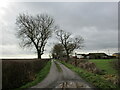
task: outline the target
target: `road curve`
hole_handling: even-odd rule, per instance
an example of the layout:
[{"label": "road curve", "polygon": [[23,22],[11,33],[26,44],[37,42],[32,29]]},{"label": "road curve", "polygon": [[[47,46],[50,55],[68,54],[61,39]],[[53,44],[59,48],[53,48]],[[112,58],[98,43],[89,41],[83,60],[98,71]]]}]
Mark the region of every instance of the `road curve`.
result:
[{"label": "road curve", "polygon": [[[74,85],[79,84],[81,84],[85,87],[82,87],[87,89],[88,87],[90,90],[94,90],[92,88],[94,87],[85,81],[74,72],[69,69],[65,66],[57,61],[53,60],[51,62],[51,68],[49,73],[45,79],[43,81],[32,87],[30,88],[53,88],[53,89],[57,88],[61,88],[60,85],[63,85],[65,83],[70,84],[67,86],[72,86],[69,88],[76,88],[76,86]],[[62,72],[59,72],[56,66],[55,62],[58,63],[62,70]]]}]

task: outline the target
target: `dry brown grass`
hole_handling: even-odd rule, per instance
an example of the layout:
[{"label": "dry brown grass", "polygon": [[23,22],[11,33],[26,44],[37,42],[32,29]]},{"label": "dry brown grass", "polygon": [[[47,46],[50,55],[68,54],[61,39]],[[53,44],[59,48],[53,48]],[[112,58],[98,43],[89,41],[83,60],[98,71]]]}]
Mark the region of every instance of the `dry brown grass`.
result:
[{"label": "dry brown grass", "polygon": [[89,71],[96,74],[102,74],[102,71],[96,67],[96,65],[94,63],[90,62],[85,59],[77,59],[73,60],[73,62],[71,62],[72,65],[85,69],[88,71]]}]

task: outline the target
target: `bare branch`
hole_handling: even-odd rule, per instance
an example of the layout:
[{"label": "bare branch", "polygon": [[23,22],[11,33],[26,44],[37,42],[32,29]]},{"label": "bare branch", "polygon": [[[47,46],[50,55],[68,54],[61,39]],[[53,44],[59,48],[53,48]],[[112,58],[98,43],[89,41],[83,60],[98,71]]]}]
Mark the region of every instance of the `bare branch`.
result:
[{"label": "bare branch", "polygon": [[51,37],[53,30],[54,32],[55,27],[54,23],[54,19],[48,15],[46,14],[40,14],[39,16],[39,14],[33,17],[33,16],[25,14],[21,14],[17,17],[16,21],[16,25],[17,23],[18,29],[17,34],[19,38],[21,38],[23,45],[23,47],[31,47],[32,45],[32,43],[35,47],[38,53],[38,56],[40,53],[40,57],[39,55],[38,58],[41,58],[42,53],[43,55],[45,44],[46,46],[47,40]]},{"label": "bare branch", "polygon": [[70,54],[76,49],[81,49],[83,46],[83,41],[84,41],[82,37],[81,36],[77,36],[73,38],[71,38],[71,36],[72,34],[68,32],[66,32],[62,30],[57,30],[59,31],[56,31],[57,38],[61,44],[62,44],[65,50],[67,57],[68,61],[69,59],[69,54]]}]

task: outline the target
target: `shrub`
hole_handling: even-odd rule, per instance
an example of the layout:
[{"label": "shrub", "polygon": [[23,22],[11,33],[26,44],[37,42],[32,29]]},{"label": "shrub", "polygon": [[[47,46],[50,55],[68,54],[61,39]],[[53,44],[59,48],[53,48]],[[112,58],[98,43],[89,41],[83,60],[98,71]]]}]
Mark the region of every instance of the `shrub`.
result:
[{"label": "shrub", "polygon": [[84,59],[76,59],[72,61],[71,64],[78,67],[85,69],[88,71],[89,71],[96,74],[103,74],[105,73],[101,71],[103,70],[98,69],[95,64]]},{"label": "shrub", "polygon": [[2,60],[2,87],[3,89],[7,88],[12,89],[20,87],[22,85],[27,83],[28,82],[33,81],[36,77],[36,73],[38,73],[45,65],[48,61],[46,60]]}]

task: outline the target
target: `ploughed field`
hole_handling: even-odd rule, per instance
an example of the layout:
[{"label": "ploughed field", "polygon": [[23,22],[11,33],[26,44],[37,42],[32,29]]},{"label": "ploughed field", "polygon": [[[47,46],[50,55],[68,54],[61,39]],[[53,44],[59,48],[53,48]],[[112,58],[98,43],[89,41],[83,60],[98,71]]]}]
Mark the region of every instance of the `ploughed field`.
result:
[{"label": "ploughed field", "polygon": [[3,59],[2,62],[2,86],[3,90],[5,88],[9,88],[13,89],[18,88],[27,83],[34,80],[36,78],[36,74],[41,70],[42,70],[42,69],[46,64],[49,60],[50,59],[40,59],[42,60],[34,59]]}]

